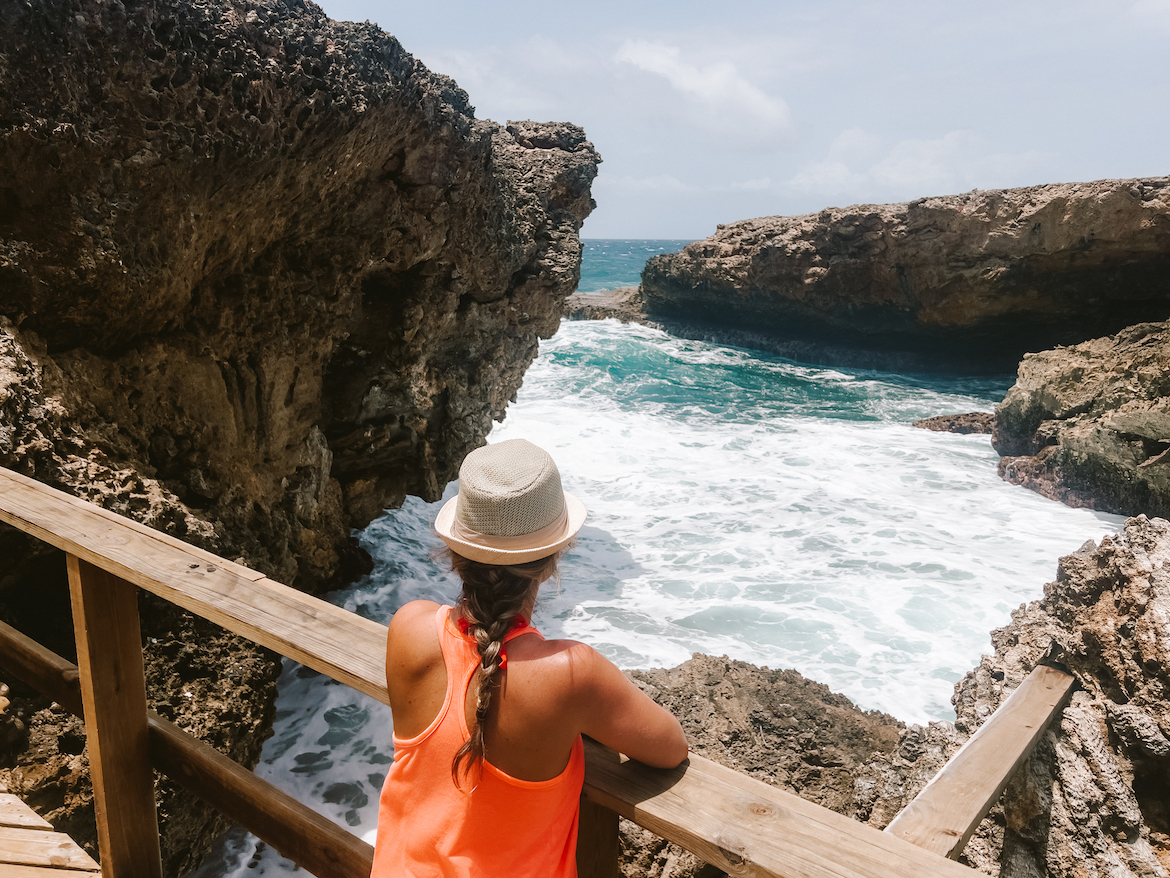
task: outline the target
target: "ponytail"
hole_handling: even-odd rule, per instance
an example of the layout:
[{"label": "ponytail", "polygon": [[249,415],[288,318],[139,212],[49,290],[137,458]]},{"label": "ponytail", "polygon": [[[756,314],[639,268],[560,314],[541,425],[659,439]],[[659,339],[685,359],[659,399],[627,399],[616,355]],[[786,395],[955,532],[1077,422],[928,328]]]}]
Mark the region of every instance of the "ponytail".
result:
[{"label": "ponytail", "polygon": [[[456,607],[467,624],[466,633],[474,638],[480,662],[476,670],[477,696],[474,722],[470,729],[470,737],[456,753],[451,766],[452,777],[458,787],[470,768],[485,758],[485,725],[490,715],[494,696],[502,681],[501,664],[504,654],[504,641],[529,598],[542,581],[555,575],[559,553],[528,563],[504,566],[472,561],[452,551],[450,555],[451,568],[463,579],[463,590]],[[459,710],[465,709],[461,701]]]}]

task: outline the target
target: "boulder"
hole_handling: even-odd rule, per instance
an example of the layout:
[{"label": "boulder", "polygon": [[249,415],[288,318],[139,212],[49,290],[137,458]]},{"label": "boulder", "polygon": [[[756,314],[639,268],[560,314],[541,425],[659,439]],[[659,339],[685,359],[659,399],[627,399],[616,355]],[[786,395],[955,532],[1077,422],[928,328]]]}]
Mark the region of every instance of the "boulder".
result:
[{"label": "boulder", "polygon": [[1071,505],[1119,513],[1170,516],[1170,398],[1170,323],[1134,325],[1115,335],[1025,356],[1020,365],[1016,382],[996,411],[993,444],[1002,456],[999,473],[1009,480]]},{"label": "boulder", "polygon": [[1162,177],[980,191],[895,204],[830,208],[806,216],[751,219],[720,226],[714,235],[689,245],[677,254],[654,256],[641,276],[644,305],[648,318],[695,333],[699,326],[774,339],[768,350],[793,339],[824,345],[829,357],[842,348],[918,353],[931,365],[986,370],[1011,369],[1023,353],[1081,341],[1134,323],[1170,317],[1170,178]]},{"label": "boulder", "polygon": [[[468,97],[451,79],[430,71],[375,25],[334,22],[307,0],[33,0],[0,5],[0,403],[0,463],[306,590],[319,591],[353,577],[369,562],[349,534],[410,493],[435,500],[513,397],[541,339],[554,333],[579,275],[581,223],[594,206],[589,191],[600,159],[580,128],[570,124],[478,121]],[[163,606],[143,605],[144,648],[153,708],[252,765],[271,724],[276,656]],[[27,724],[29,745],[0,780],[70,831],[92,840],[92,811],[80,725],[14,686],[10,715]],[[62,557],[7,527],[0,527],[0,617],[70,658],[72,635]],[[167,875],[181,874],[198,862],[222,822],[166,784],[159,791]]]}]

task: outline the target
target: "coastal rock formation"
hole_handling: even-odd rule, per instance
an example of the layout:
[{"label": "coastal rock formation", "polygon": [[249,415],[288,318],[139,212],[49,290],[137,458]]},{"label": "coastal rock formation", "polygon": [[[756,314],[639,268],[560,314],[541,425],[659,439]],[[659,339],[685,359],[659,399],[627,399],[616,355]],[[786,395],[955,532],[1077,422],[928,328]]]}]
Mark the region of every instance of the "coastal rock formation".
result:
[{"label": "coastal rock formation", "polygon": [[1115,335],[1025,356],[1020,364],[1017,381],[997,409],[993,445],[1002,456],[1000,472],[1003,477],[1065,503],[1119,513],[1170,516],[1170,373],[1170,323],[1134,325]]},{"label": "coastal rock formation", "polygon": [[994,414],[985,412],[973,412],[953,415],[943,415],[926,418],[915,421],[912,426],[937,432],[950,432],[960,434],[990,434],[994,431],[995,418]]},{"label": "coastal rock formation", "polygon": [[[90,0],[34,0],[0,5],[0,389],[0,463],[302,588],[318,590],[360,571],[366,560],[348,534],[409,493],[435,500],[513,397],[541,339],[554,333],[579,273],[581,223],[593,206],[589,190],[599,159],[580,127],[555,123],[477,121],[467,95],[445,76],[433,73],[374,25],[333,22],[307,0],[152,0],[131,4]],[[0,616],[69,657],[69,618],[61,557],[6,528],[0,528]],[[239,720],[241,761],[254,760],[270,706],[273,656],[237,642],[240,660],[253,667],[257,688],[232,688],[227,658],[208,669]],[[184,623],[154,609],[143,616],[151,687],[168,683],[160,653]],[[31,751],[57,746],[52,719],[39,733],[33,720]],[[171,692],[179,725],[204,728],[179,693]],[[195,844],[167,860],[172,874],[196,855]],[[39,600],[34,607],[23,584],[36,580]]]},{"label": "coastal rock formation", "polygon": [[649,318],[692,334],[707,329],[746,333],[776,340],[805,340],[835,347],[919,352],[928,363],[992,369],[1013,368],[1022,353],[1080,341],[1142,321],[1170,317],[1170,177],[980,191],[889,205],[861,205],[794,217],[766,217],[723,225],[709,238],[688,245],[680,254],[653,256],[641,277],[644,305]]},{"label": "coastal rock formation", "polygon": [[[729,659],[698,654],[677,668],[626,672],[637,685],[679,718],[693,752],[851,816],[856,814],[854,776],[876,754],[893,754],[905,725],[887,714],[859,709],[847,698],[791,670],[772,670]],[[628,878],[686,878],[723,873],[703,872],[704,864],[685,851],[623,819],[622,824],[623,875]]]},{"label": "coastal rock formation", "polygon": [[[702,655],[671,671],[629,672],[650,694],[678,714],[695,751],[879,828],[887,826],[1044,657],[1060,661],[1075,675],[1080,685],[964,850],[963,861],[997,878],[1109,878],[1170,876],[1170,625],[1170,522],[1141,516],[1127,520],[1122,531],[1060,559],[1056,580],[1045,585],[1043,598],[1014,610],[1009,624],[991,633],[993,651],[955,687],[956,721],[906,727],[889,717],[856,709],[844,698],[789,671],[778,672]],[[626,878],[672,876],[715,878],[719,873],[629,824],[623,824]]]}]

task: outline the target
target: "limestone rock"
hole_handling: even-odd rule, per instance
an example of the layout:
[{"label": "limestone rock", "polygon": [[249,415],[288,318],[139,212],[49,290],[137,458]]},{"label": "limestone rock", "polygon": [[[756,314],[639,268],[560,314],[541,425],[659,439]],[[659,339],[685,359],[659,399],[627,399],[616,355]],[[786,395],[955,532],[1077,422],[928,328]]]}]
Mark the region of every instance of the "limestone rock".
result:
[{"label": "limestone rock", "polygon": [[[772,670],[729,659],[698,654],[677,668],[626,672],[637,685],[679,718],[693,752],[845,814],[868,817],[867,802],[859,800],[854,776],[877,754],[893,753],[904,725],[886,714],[858,709],[848,698],[791,670]],[[717,875],[691,855],[627,821],[622,822],[623,874],[628,878],[699,878]]]},{"label": "limestone rock", "polygon": [[[0,463],[304,589],[320,590],[356,574],[367,560],[349,534],[410,492],[434,500],[512,400],[540,339],[554,333],[579,273],[581,223],[593,206],[589,189],[600,159],[580,128],[569,124],[477,120],[467,95],[449,78],[430,71],[375,25],[333,22],[307,0],[33,0],[0,5],[0,402]],[[157,709],[200,734],[227,736],[225,747],[244,764],[254,763],[271,714],[273,655],[154,605],[142,612],[150,689],[166,693]],[[0,526],[0,617],[70,658],[71,628],[61,555]],[[64,719],[31,704],[31,761],[13,783],[65,824],[86,810],[84,752],[78,748],[47,761]],[[168,874],[178,874],[201,855],[216,824],[166,787],[160,794]],[[207,672],[195,687],[221,710],[221,729],[192,707],[190,671]],[[206,644],[211,664],[183,651],[175,668],[167,650],[187,642]],[[243,663],[256,685],[237,684],[231,669]]]},{"label": "limestone rock", "polygon": [[[1170,556],[1170,522],[1140,516],[1127,521],[1122,531],[1060,560],[1056,581],[1046,584],[1043,599],[1014,610],[1010,624],[991,633],[994,650],[956,686],[954,700],[957,718],[939,754],[946,759],[986,720],[1046,654],[1059,659],[1076,676],[1080,686],[1058,720],[1046,732],[1033,755],[1012,778],[1003,797],[977,829],[962,859],[984,872],[1004,878],[1111,878],[1170,875],[1170,815],[1165,794],[1170,785]],[[883,824],[911,799],[930,777],[911,777],[882,753],[859,773],[862,781],[876,772],[888,782],[874,804]]]},{"label": "limestone rock", "polygon": [[1170,516],[1170,455],[1163,454],[1170,448],[1170,323],[1134,325],[1119,334],[1025,356],[1020,364],[1017,381],[997,409],[993,443],[1002,456],[1000,472],[1006,479],[1072,505],[1119,513]]},{"label": "limestone rock", "polygon": [[914,422],[911,426],[938,432],[951,432],[961,434],[991,434],[994,428],[995,418],[992,413],[982,412],[972,412],[953,415],[943,415],[926,418]]},{"label": "limestone rock", "polygon": [[890,205],[861,205],[795,217],[766,217],[722,225],[711,237],[688,245],[680,254],[653,256],[642,275],[642,289],[647,315],[666,324],[699,324],[777,338],[819,341],[831,347],[864,347],[924,352],[932,362],[993,369],[1013,367],[1022,353],[1080,341],[1145,320],[1161,320],[1170,315],[1170,177],[980,191]]}]

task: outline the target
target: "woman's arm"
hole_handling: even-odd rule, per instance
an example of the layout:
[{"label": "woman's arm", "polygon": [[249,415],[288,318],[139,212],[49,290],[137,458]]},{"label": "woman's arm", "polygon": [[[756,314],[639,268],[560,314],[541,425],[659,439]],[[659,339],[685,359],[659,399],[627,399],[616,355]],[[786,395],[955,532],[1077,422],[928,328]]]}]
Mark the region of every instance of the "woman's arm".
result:
[{"label": "woman's arm", "polygon": [[573,669],[578,721],[582,733],[647,765],[663,768],[674,768],[687,757],[689,749],[678,720],[639,689],[613,664],[587,645],[578,644],[574,651]]}]

